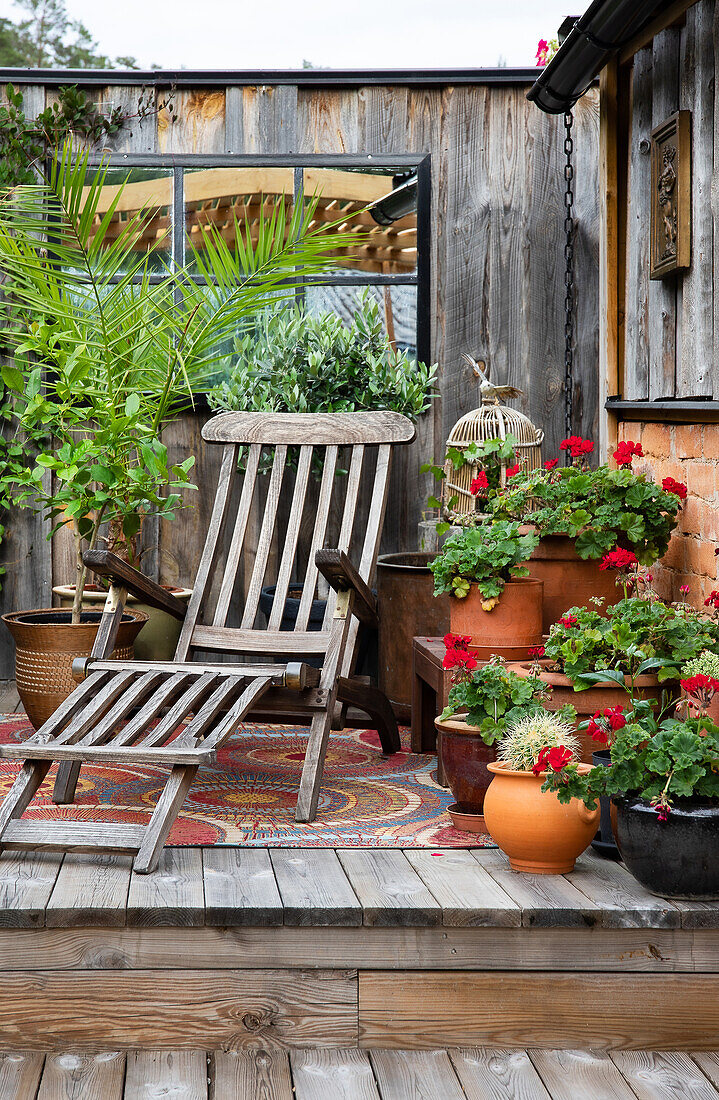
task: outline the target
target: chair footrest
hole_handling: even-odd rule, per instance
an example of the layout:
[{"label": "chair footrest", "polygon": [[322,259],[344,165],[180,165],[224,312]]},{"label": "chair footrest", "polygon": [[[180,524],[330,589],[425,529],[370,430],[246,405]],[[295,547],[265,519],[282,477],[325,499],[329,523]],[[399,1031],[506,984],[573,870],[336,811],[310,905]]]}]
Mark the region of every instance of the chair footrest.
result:
[{"label": "chair footrest", "polygon": [[178,764],[190,765],[211,762],[216,759],[216,754],[212,749],[194,748],[173,748],[171,742],[167,747],[117,746],[93,746],[80,743],[73,745],[58,745],[51,740],[45,745],[30,742],[0,746],[0,758],[6,759],[25,760],[36,759],[58,761],[67,760],[85,763],[102,762],[163,764],[171,766]]},{"label": "chair footrest", "polygon": [[145,833],[145,826],[95,822],[39,821],[28,819],[14,819],[9,822],[0,839],[0,846],[40,849],[60,849],[74,851],[138,851]]}]

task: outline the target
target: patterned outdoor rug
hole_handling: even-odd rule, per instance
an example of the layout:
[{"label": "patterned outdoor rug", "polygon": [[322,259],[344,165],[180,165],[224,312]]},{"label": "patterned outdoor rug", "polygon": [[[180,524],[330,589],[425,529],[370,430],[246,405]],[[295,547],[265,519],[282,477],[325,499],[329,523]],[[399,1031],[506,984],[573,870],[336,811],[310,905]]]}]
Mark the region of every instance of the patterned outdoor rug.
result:
[{"label": "patterned outdoor rug", "polygon": [[[455,830],[445,809],[453,800],[451,793],[435,783],[436,756],[409,752],[409,730],[402,730],[403,752],[385,757],[375,731],[346,730],[330,736],[317,817],[311,825],[294,822],[294,811],[307,738],[307,729],[291,726],[247,725],[218,755],[217,766],[201,767],[167,841],[171,845],[236,845],[266,847],[325,847],[452,848],[493,846],[489,838]],[[148,765],[87,765],[82,768],[74,805],[58,807],[50,801],[56,769],[55,765],[24,816],[39,819],[95,819],[144,825],[163,788],[168,770]],[[24,715],[0,716],[0,743],[21,741],[33,731]],[[20,767],[19,761],[0,761],[0,794],[4,797]]]}]

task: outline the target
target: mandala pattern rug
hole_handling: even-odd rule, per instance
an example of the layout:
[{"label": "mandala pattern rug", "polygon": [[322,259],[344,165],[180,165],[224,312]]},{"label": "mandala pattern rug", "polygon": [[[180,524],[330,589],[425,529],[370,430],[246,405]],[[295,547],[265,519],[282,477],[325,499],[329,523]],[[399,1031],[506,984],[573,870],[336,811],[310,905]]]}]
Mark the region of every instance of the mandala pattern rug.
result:
[{"label": "mandala pattern rug", "polygon": [[[436,756],[409,752],[409,730],[402,730],[402,752],[389,756],[383,755],[376,731],[348,730],[330,735],[316,821],[307,825],[294,822],[294,810],[308,735],[305,727],[247,725],[220,750],[216,765],[201,766],[167,841],[170,845],[234,845],[263,847],[454,848],[494,846],[488,838],[455,830],[445,808],[454,801],[450,792],[436,784]],[[74,805],[56,807],[51,798],[55,764],[24,816],[38,820],[102,820],[145,825],[162,791],[169,770],[144,764],[92,764],[82,766]],[[24,715],[0,716],[0,743],[20,742],[34,732]],[[0,761],[0,795],[5,796],[21,765],[17,761]]]}]

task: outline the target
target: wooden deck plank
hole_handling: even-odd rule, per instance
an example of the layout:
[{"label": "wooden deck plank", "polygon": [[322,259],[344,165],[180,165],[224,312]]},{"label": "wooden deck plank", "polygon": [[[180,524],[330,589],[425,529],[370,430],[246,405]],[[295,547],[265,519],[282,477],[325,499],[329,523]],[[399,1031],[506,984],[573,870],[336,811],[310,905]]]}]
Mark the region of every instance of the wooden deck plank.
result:
[{"label": "wooden deck plank", "polygon": [[205,923],[210,926],[236,926],[249,925],[274,926],[283,924],[283,906],[267,849],[253,849],[224,848],[215,846],[203,849],[202,856],[205,898]]},{"label": "wooden deck plank", "polygon": [[44,924],[46,907],[54,886],[62,861],[62,855],[55,853],[51,854],[42,852],[32,853],[7,850],[0,855],[0,928],[33,928]]},{"label": "wooden deck plank", "polygon": [[442,923],[442,909],[408,861],[403,852],[391,849],[381,850],[344,849],[338,851],[338,857],[362,906],[364,924],[372,927],[401,925],[410,926],[435,926]]},{"label": "wooden deck plank", "polygon": [[629,1083],[638,1100],[717,1100],[719,1093],[688,1054],[682,1052],[610,1051],[610,1059]]},{"label": "wooden deck plank", "polygon": [[170,1051],[142,1050],[128,1052],[124,1095],[123,1100],[159,1100],[166,1097],[170,1100],[208,1100],[208,1076],[207,1057],[204,1050]]},{"label": "wooden deck plank", "polygon": [[692,1051],[691,1056],[693,1060],[713,1085],[719,1090],[719,1056],[716,1052],[702,1051]]},{"label": "wooden deck plank", "polygon": [[552,1100],[543,1084],[526,1051],[477,1048],[447,1051],[468,1100]]},{"label": "wooden deck plank", "polygon": [[360,1050],[300,1050],[291,1052],[290,1057],[296,1100],[379,1100],[379,1095],[368,1053]]},{"label": "wooden deck plank", "polygon": [[125,1054],[120,1052],[102,1052],[97,1054],[49,1053],[46,1058],[37,1100],[72,1100],[76,1097],[85,1100],[122,1100],[125,1065]]},{"label": "wooden deck plank", "polygon": [[714,929],[719,928],[719,904],[715,903],[686,900],[676,900],[672,902],[680,914],[682,928],[691,929]]},{"label": "wooden deck plank", "polygon": [[528,1050],[529,1055],[553,1100],[637,1100],[634,1091],[611,1060],[607,1052],[592,1050]]},{"label": "wooden deck plank", "polygon": [[372,1050],[370,1056],[382,1100],[439,1100],[466,1100],[446,1051],[440,1050],[427,1051],[403,1050]]},{"label": "wooden deck plank", "polygon": [[246,1051],[229,1050],[217,1052],[214,1057],[213,1077],[214,1087],[213,1100],[231,1100],[235,1097],[260,1100],[294,1100],[287,1053],[283,1051],[250,1050]]},{"label": "wooden deck plank", "polygon": [[415,849],[405,851],[405,856],[442,908],[442,922],[445,926],[460,927],[519,927],[521,923],[521,907],[495,881],[487,871],[474,859],[469,851],[457,850],[432,851]]},{"label": "wooden deck plank", "polygon": [[200,926],[204,924],[204,895],[201,853],[199,849],[186,847],[182,848],[165,848],[162,853],[157,871],[147,875],[132,873],[127,904],[127,924],[138,926],[167,925],[184,926]]},{"label": "wooden deck plank", "polygon": [[471,852],[473,856],[498,884],[522,908],[522,926],[536,928],[593,926],[601,922],[602,912],[599,906],[584,895],[563,876],[522,874],[512,871],[505,856],[498,850],[486,849]]},{"label": "wooden deck plank", "polygon": [[658,897],[643,888],[625,867],[588,851],[577,861],[574,871],[563,877],[601,909],[601,923],[604,928],[658,928],[679,927],[681,922],[680,912],[672,902]]},{"label": "wooden deck plank", "polygon": [[335,925],[358,926],[362,924],[362,909],[336,854],[333,850],[313,849],[272,849],[269,854],[284,907],[284,924],[295,926],[331,926]]},{"label": "wooden deck plank", "polygon": [[38,1086],[44,1063],[44,1057],[43,1053],[11,1052],[0,1052],[0,1096],[5,1100],[27,1100],[36,1096]]},{"label": "wooden deck plank", "polygon": [[46,909],[46,927],[51,928],[82,926],[119,927],[124,925],[132,864],[132,857],[128,855],[83,854],[79,855],[68,853],[64,858]]},{"label": "wooden deck plank", "polygon": [[0,1049],[65,1050],[88,1053],[106,1051],[110,1042],[116,1050],[148,1049],[180,1050],[294,1047],[353,1047],[357,1045],[357,975],[354,971],[316,970],[185,970],[169,971],[38,971],[3,975],[3,996],[0,1002]]}]

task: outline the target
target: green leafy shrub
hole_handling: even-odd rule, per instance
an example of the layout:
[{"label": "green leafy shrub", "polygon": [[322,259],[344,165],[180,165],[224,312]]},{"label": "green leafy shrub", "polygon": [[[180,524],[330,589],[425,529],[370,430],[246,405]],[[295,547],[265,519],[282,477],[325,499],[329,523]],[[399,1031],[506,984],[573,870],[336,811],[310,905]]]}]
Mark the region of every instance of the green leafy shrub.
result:
[{"label": "green leafy shrub", "polygon": [[436,369],[417,362],[405,351],[393,350],[384,329],[378,305],[367,290],[363,292],[349,328],[336,314],[328,312],[313,314],[298,306],[263,311],[244,332],[234,339],[234,350],[228,361],[228,377],[209,392],[210,405],[218,410],[317,412],[354,411],[364,409],[385,409],[400,412],[415,419],[429,407]]},{"label": "green leafy shrub", "polygon": [[469,594],[472,584],[476,584],[483,598],[483,608],[490,611],[497,602],[507,582],[527,575],[528,569],[521,564],[528,560],[540,542],[538,536],[532,532],[521,534],[520,524],[515,522],[497,521],[476,527],[463,529],[446,540],[438,556],[428,565],[434,576],[434,595],[446,593],[462,599]]}]

